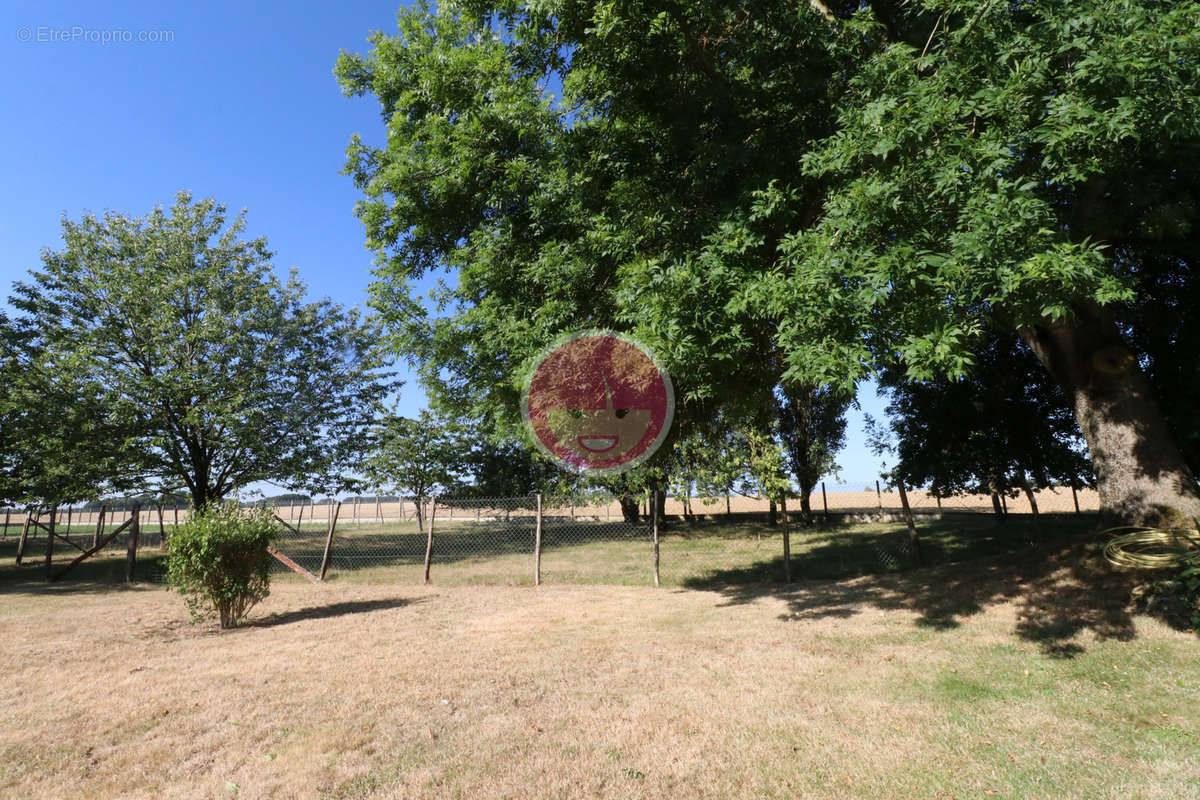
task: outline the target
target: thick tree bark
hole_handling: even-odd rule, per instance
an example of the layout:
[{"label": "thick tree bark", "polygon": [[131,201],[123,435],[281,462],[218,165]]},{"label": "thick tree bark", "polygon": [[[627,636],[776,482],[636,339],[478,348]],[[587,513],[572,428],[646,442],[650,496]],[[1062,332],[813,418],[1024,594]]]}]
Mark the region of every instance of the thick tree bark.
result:
[{"label": "thick tree bark", "polygon": [[1067,395],[1089,448],[1096,474],[1103,524],[1167,526],[1189,525],[1200,516],[1200,489],[1183,459],[1147,379],[1111,318],[1096,303],[1077,303],[1076,318],[1021,328],[1019,333]]}]

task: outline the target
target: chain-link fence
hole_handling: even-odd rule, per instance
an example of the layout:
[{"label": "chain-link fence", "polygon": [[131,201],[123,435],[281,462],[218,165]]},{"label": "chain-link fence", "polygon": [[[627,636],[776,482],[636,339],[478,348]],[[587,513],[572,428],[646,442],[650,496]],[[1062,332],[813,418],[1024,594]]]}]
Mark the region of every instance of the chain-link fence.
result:
[{"label": "chain-link fence", "polygon": [[[653,584],[656,572],[664,585],[698,586],[735,583],[775,583],[791,577],[837,577],[866,571],[897,569],[912,563],[915,554],[907,533],[900,491],[876,485],[854,492],[817,490],[809,499],[810,513],[805,515],[797,498],[788,499],[787,517],[763,497],[660,497],[656,514],[649,494],[620,498],[602,493],[571,497],[541,497],[535,495],[489,498],[459,496],[422,499],[376,496],[314,503],[304,500],[273,505],[279,528],[273,571],[286,572],[293,568],[314,578],[420,583],[427,577],[440,584],[500,583],[505,584],[558,583]],[[1061,487],[1028,494],[940,497],[920,489],[906,492],[910,512],[934,548],[963,547],[962,541],[941,544],[937,538],[942,529],[973,527],[969,537],[1000,538],[1004,532],[990,520],[997,513],[1036,520],[1032,513],[1078,516],[1099,508],[1095,490]],[[123,555],[128,545],[128,531],[103,541],[132,515],[129,509],[89,506],[56,510],[53,569],[99,544],[101,557]],[[172,528],[187,519],[187,509],[141,509],[138,576],[150,580],[162,579],[161,563]],[[25,564],[43,563],[49,542],[49,511],[32,514],[9,509],[0,538],[0,558],[14,557],[20,532],[27,529],[21,556]],[[796,557],[785,562],[785,536],[789,553]],[[652,519],[658,519],[656,549]]]},{"label": "chain-link fence", "polygon": [[[64,508],[58,509],[0,510],[5,523],[0,528],[0,558],[34,569],[46,569],[45,576],[56,580],[70,573],[72,579],[109,581],[125,576],[133,529],[133,508],[105,509],[103,514]],[[165,581],[165,547],[167,524],[159,521],[157,514],[142,510],[138,515],[138,535],[132,576],[134,580],[160,583]]]}]

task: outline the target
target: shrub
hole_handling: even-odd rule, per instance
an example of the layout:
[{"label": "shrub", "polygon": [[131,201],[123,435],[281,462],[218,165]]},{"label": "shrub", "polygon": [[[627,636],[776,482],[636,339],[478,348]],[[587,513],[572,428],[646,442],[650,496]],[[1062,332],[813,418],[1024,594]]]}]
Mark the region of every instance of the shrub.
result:
[{"label": "shrub", "polygon": [[170,539],[167,563],[167,581],[172,588],[183,595],[194,622],[216,614],[222,628],[235,627],[255,604],[269,595],[269,570],[271,558],[267,548],[278,532],[268,509],[242,510],[234,504],[213,504],[210,508],[188,520]]}]

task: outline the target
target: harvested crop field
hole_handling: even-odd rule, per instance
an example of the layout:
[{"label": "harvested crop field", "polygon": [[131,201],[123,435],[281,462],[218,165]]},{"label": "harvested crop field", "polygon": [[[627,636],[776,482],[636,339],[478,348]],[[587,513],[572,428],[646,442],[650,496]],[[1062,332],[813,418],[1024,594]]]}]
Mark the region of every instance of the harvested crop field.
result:
[{"label": "harvested crop field", "polygon": [[1077,549],[1056,555],[1036,554],[842,581],[810,580],[784,588],[711,591],[633,586],[434,586],[281,580],[244,629],[228,632],[189,623],[181,599],[159,587],[11,582],[0,588],[0,707],[0,797],[352,798],[356,797],[755,798],[1200,798],[1200,647],[1194,635],[1127,612],[1128,578],[1107,573]]}]

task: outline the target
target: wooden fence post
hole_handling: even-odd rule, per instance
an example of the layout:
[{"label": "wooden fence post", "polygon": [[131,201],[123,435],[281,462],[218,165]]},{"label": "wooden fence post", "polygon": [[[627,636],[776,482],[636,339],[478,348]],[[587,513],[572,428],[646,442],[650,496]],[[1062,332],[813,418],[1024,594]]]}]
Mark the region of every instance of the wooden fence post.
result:
[{"label": "wooden fence post", "polygon": [[93,548],[97,546],[103,528],[106,508],[105,504],[102,504],[97,515],[97,520],[93,538],[92,546]]},{"label": "wooden fence post", "polygon": [[52,560],[54,545],[55,527],[57,512],[57,506],[52,506],[50,511],[49,524],[47,531],[47,541],[45,561],[46,572],[48,581],[51,574]]},{"label": "wooden fence post", "polygon": [[542,509],[543,494],[539,491],[536,495],[536,513],[535,536],[535,586],[540,586],[541,578],[542,533],[543,518]]},{"label": "wooden fence post", "polygon": [[783,521],[783,549],[785,573],[785,582],[790,584],[792,580],[790,560],[790,539],[789,516],[786,501],[787,497],[785,492],[782,497],[780,503]]},{"label": "wooden fence post", "polygon": [[131,510],[131,520],[127,550],[125,582],[129,583],[133,582],[133,576],[136,559],[136,555],[140,530],[140,504],[134,504]]},{"label": "wooden fence post", "polygon": [[27,509],[26,517],[18,543],[16,558],[16,564],[21,566],[24,552],[27,542],[29,530],[33,519],[33,508]]},{"label": "wooden fence post", "polygon": [[430,517],[428,523],[427,545],[424,564],[424,581],[426,584],[430,583],[431,559],[433,550],[434,536],[434,527],[436,515],[436,496],[432,498]]},{"label": "wooden fence post", "polygon": [[158,516],[160,536],[160,547],[165,547],[166,543],[164,516],[164,508],[163,504],[158,504]]},{"label": "wooden fence post", "polygon": [[325,578],[330,558],[333,539],[336,526],[342,503],[339,500],[331,509],[326,542],[319,575],[319,580],[323,581]]},{"label": "wooden fence post", "polygon": [[828,520],[829,518],[829,512],[827,499],[826,488],[824,481],[822,481],[821,484],[822,495],[824,514],[825,519]]},{"label": "wooden fence post", "polygon": [[173,501],[173,507],[174,527],[177,529],[179,525],[179,513],[178,500]]},{"label": "wooden fence post", "polygon": [[651,494],[650,504],[652,506],[651,510],[653,554],[653,575],[655,588],[660,586],[660,552],[658,518],[658,491],[656,488]]},{"label": "wooden fence post", "polygon": [[902,480],[897,484],[909,534],[909,540],[913,553],[916,565],[921,566],[922,560],[919,538],[915,526],[913,516],[908,501],[906,490]]}]

